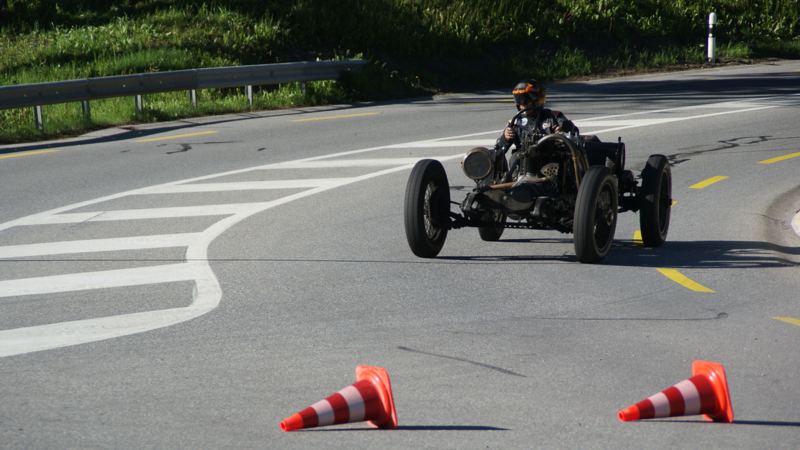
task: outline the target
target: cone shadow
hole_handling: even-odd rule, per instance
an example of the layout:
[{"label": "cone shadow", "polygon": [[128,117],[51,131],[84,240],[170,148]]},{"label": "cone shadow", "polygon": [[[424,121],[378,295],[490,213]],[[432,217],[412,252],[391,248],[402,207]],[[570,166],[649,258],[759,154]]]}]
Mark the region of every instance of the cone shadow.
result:
[{"label": "cone shadow", "polygon": [[293,431],[292,433],[319,432],[339,432],[372,431],[511,431],[507,428],[487,426],[469,425],[409,425],[405,426],[399,425],[397,428],[384,430],[370,427],[348,428],[310,428]]},{"label": "cone shadow", "polygon": [[[734,419],[730,424],[761,426],[793,427],[800,427],[800,422],[763,421],[743,420]],[[682,423],[701,424],[720,425],[722,423],[703,420],[686,420],[664,419],[649,419],[645,421],[639,421],[639,423],[652,423],[661,422]],[[627,423],[633,423],[632,421]]]}]

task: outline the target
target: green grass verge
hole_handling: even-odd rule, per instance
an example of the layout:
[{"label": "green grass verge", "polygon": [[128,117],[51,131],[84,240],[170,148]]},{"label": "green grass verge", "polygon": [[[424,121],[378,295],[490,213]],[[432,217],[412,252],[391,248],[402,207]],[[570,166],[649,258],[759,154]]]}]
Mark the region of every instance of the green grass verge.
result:
[{"label": "green grass verge", "polygon": [[0,10],[0,86],[161,71],[307,60],[363,57],[372,61],[363,73],[335,82],[310,83],[305,97],[294,84],[257,92],[252,108],[238,90],[201,90],[198,109],[190,104],[186,93],[155,94],[145,97],[146,112],[135,113],[132,98],[92,101],[92,121],[84,120],[78,104],[44,106],[45,135],[34,129],[31,109],[0,110],[0,143],[29,141],[74,135],[100,127],[244,111],[405,97],[448,91],[508,86],[524,76],[549,81],[623,70],[639,70],[704,62],[708,12],[716,11],[720,19],[716,28],[718,58],[745,59],[768,56],[791,58],[800,57],[800,7],[796,0],[623,0],[468,0],[213,0],[201,3],[183,0],[91,0],[57,3],[50,0],[4,0]]}]

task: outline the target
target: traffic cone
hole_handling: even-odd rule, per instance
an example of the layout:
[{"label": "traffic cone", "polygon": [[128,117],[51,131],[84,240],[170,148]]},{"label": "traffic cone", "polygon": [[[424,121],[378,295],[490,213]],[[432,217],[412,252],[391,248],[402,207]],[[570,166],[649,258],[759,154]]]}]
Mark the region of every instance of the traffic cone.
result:
[{"label": "traffic cone", "polygon": [[701,414],[708,420],[729,423],[733,421],[734,415],[729,395],[724,368],[718,363],[702,361],[694,361],[692,365],[693,376],[677,384],[619,412],[618,417],[622,421]]},{"label": "traffic cone", "polygon": [[397,427],[397,420],[389,377],[387,372],[384,368],[365,366],[357,366],[356,371],[357,382],[289,417],[280,423],[281,431],[288,431],[336,424],[366,421],[373,427],[393,429]]}]

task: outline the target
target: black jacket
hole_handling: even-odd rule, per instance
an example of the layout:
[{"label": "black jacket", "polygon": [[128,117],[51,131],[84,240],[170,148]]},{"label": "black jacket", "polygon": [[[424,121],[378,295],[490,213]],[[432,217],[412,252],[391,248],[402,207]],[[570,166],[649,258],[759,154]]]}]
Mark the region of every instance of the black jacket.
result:
[{"label": "black jacket", "polygon": [[[519,125],[521,129],[521,133],[515,133],[515,137],[510,141],[505,138],[504,134],[497,139],[496,148],[506,152],[510,148],[512,144],[518,149],[521,143],[521,135],[530,134],[540,134],[545,135],[554,133],[556,127],[560,127],[563,132],[577,131],[577,127],[561,112],[543,108],[539,110],[535,118],[523,116],[520,120]],[[538,126],[539,133],[536,132]]]}]

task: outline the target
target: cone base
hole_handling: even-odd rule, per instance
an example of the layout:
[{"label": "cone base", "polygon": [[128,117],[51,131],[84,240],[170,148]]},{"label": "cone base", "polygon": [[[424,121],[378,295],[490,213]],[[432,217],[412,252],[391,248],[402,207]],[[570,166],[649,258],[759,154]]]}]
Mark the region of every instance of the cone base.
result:
[{"label": "cone base", "polygon": [[397,418],[393,398],[390,381],[388,373],[384,368],[359,365],[356,369],[356,377],[357,381],[368,380],[375,386],[378,391],[384,410],[381,419],[366,421],[369,425],[376,428],[393,429],[397,428]]},{"label": "cone base", "polygon": [[717,401],[718,408],[711,414],[702,414],[705,419],[711,421],[731,423],[734,419],[734,415],[730,399],[725,372],[723,366],[718,363],[697,360],[693,362],[692,368],[693,376],[698,375],[704,376],[711,382]]}]

